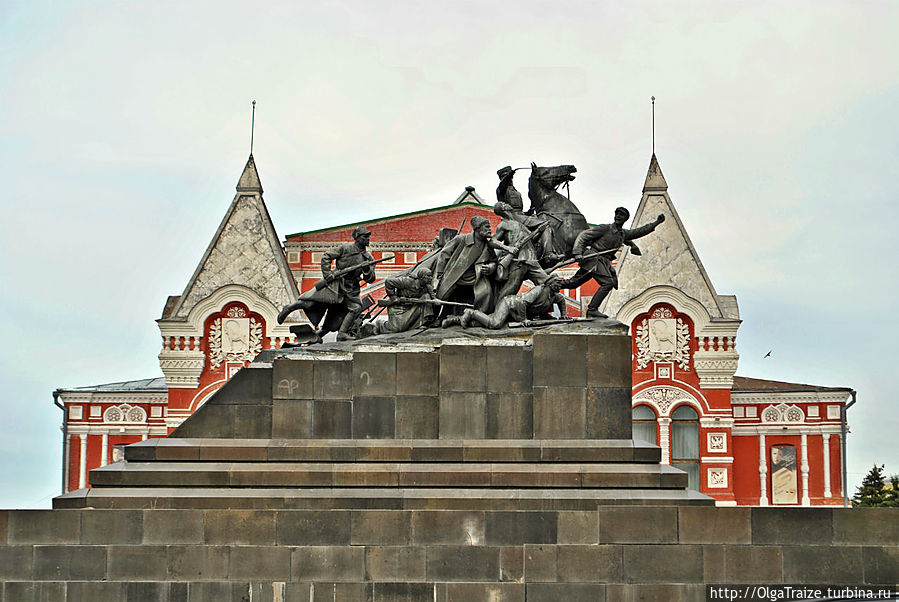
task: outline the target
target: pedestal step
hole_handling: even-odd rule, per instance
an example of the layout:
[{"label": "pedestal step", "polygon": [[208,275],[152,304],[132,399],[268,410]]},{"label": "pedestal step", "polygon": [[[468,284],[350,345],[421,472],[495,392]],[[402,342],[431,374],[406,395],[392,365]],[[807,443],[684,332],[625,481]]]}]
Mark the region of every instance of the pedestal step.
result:
[{"label": "pedestal step", "polygon": [[662,464],[606,463],[473,463],[295,462],[157,462],[120,462],[90,471],[90,482],[92,487],[304,487],[450,487],[577,488],[686,488],[688,476],[683,471]]},{"label": "pedestal step", "polygon": [[164,438],[150,439],[125,447],[125,459],[130,462],[174,461],[281,462],[546,462],[660,463],[661,449],[644,441],[624,440],[545,440],[523,439],[508,440],[388,439],[261,439]]},{"label": "pedestal step", "polygon": [[53,508],[157,509],[318,509],[333,510],[348,509],[453,510],[592,510],[601,506],[628,505],[662,506],[671,505],[714,506],[714,500],[698,492],[684,489],[616,488],[601,489],[495,488],[317,488],[164,488],[160,487],[132,488],[127,487],[99,488],[82,489],[54,498]]}]

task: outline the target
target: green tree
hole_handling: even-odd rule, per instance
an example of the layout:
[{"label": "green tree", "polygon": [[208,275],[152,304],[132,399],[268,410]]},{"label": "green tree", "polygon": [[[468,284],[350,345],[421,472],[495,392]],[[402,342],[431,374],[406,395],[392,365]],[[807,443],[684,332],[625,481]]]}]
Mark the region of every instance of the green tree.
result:
[{"label": "green tree", "polygon": [[890,485],[887,486],[885,498],[884,506],[899,508],[899,475],[892,475],[890,478]]},{"label": "green tree", "polygon": [[893,475],[890,479],[890,485],[887,485],[884,475],[884,465],[879,466],[875,464],[864,478],[852,499],[853,507],[899,507],[899,475]]}]

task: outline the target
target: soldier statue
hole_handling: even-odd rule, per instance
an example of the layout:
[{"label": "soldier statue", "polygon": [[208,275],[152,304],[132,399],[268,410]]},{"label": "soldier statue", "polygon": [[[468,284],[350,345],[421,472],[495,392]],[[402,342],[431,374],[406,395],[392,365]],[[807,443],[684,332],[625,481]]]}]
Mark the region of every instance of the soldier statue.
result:
[{"label": "soldier statue", "polygon": [[492,241],[490,222],[485,217],[475,216],[470,219],[472,232],[455,236],[442,247],[434,268],[434,278],[437,300],[473,302],[475,308],[488,312],[492,310],[494,303],[493,283],[490,278],[496,268],[496,257],[493,249],[500,248],[511,252],[511,248]]},{"label": "soldier statue", "polygon": [[561,280],[557,275],[549,275],[544,283],[533,288],[519,295],[506,296],[500,300],[495,311],[489,314],[473,309],[465,309],[461,316],[451,316],[444,321],[443,326],[461,325],[464,329],[476,323],[491,329],[501,329],[511,321],[516,321],[526,325],[531,321],[549,318],[554,306],[558,309],[561,320],[567,317],[565,297],[560,294]]},{"label": "soldier statue", "polygon": [[[507,211],[509,219],[513,219],[532,231],[540,230],[533,242],[537,260],[545,264],[552,264],[563,257],[553,254],[553,233],[549,219],[545,214],[534,214],[533,207],[526,213],[524,213],[522,195],[515,187],[513,181],[515,170],[509,166],[505,166],[496,172],[500,180],[496,193],[498,202],[504,203],[509,207]],[[545,255],[547,260],[542,261]]]},{"label": "soldier statue", "polygon": [[579,264],[579,268],[572,278],[563,280],[561,286],[566,289],[576,288],[592,278],[599,284],[599,288],[589,303],[586,317],[606,318],[607,316],[599,311],[600,304],[612,290],[618,288],[617,273],[610,263],[616,251],[624,244],[628,244],[636,255],[640,251],[631,241],[644,236],[654,231],[656,227],[664,221],[664,215],[659,215],[655,221],[641,227],[629,230],[622,227],[631,214],[625,207],[618,207],[615,211],[613,223],[596,226],[584,230],[576,238],[572,251]]},{"label": "soldier statue", "polygon": [[[366,250],[370,242],[370,231],[364,226],[359,225],[352,232],[354,242],[343,244],[324,253],[321,263],[323,279],[316,282],[314,288],[301,295],[297,301],[284,307],[278,314],[278,322],[282,324],[289,314],[301,308],[316,329],[324,317],[321,328],[315,332],[320,342],[323,336],[329,332],[337,331],[337,340],[341,341],[355,338],[351,331],[355,319],[363,307],[360,295],[360,278],[368,283],[374,282],[375,278],[374,264],[384,260],[374,260],[373,256]],[[336,264],[332,272],[332,261]]]},{"label": "soldier statue", "polygon": [[401,274],[384,280],[386,294],[390,299],[379,301],[379,305],[387,307],[388,320],[374,322],[373,334],[398,333],[429,325],[434,319],[437,309],[433,302],[435,294],[431,285],[432,273],[430,269],[421,267],[408,274]]},{"label": "soldier statue", "polygon": [[507,296],[517,294],[521,285],[526,279],[537,285],[544,283],[548,276],[539,263],[534,239],[543,233],[548,227],[544,224],[536,230],[532,231],[513,217],[514,208],[505,202],[497,202],[493,211],[503,219],[492,238],[511,247],[515,252],[500,252],[495,279],[500,284],[496,299],[500,300]]}]

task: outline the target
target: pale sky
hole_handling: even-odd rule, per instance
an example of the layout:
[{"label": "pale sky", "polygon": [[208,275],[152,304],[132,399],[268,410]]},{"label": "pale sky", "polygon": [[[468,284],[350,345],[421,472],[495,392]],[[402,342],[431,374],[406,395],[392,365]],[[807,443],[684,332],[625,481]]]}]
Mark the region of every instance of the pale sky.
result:
[{"label": "pale sky", "polygon": [[227,209],[249,150],[250,100],[258,100],[254,151],[267,203],[279,235],[450,203],[470,184],[489,200],[500,166],[575,164],[579,170],[570,195],[592,223],[608,222],[616,205],[636,208],[651,153],[650,96],[656,95],[656,151],[675,205],[719,294],[736,294],[743,322],[738,333],[739,375],[858,390],[858,403],[849,411],[850,494],[873,463],[885,464],[887,474],[899,473],[898,416],[890,383],[897,335],[896,198],[899,90],[898,2],[401,2],[48,2],[0,0],[0,133],[2,325],[7,342],[0,352],[0,507],[48,507],[60,490],[62,413],[52,405],[53,389],[159,376],[157,319],[167,296],[180,294]]}]

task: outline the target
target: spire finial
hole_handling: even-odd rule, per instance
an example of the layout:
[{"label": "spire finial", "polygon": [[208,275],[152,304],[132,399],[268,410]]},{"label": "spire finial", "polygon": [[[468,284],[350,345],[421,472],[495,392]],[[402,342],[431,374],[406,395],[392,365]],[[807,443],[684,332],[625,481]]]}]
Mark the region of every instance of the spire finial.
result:
[{"label": "spire finial", "polygon": [[254,154],[253,153],[254,132],[255,122],[255,111],[256,101],[255,98],[252,102],[252,106],[251,129],[251,136],[250,155]]},{"label": "spire finial", "polygon": [[654,111],[655,97],[651,95],[652,111],[652,154],[655,155],[655,145],[654,124]]}]

